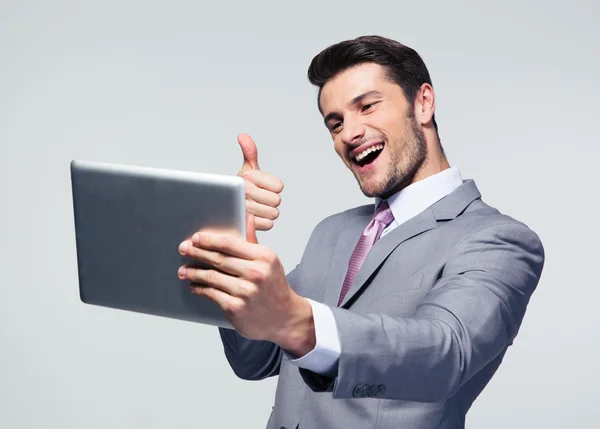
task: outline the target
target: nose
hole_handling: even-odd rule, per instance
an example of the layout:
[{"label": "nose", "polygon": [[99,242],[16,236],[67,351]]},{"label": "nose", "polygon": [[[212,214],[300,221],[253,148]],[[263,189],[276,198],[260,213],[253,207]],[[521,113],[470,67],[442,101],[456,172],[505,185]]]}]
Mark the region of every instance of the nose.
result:
[{"label": "nose", "polygon": [[354,121],[348,118],[344,122],[343,129],[341,134],[341,138],[344,144],[354,146],[364,138],[366,126],[359,121]]}]

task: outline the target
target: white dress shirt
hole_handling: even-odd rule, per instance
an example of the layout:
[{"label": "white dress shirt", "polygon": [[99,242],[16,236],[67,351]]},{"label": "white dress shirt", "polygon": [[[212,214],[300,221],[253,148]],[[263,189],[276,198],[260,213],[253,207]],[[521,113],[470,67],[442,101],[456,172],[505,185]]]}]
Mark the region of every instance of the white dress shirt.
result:
[{"label": "white dress shirt", "polygon": [[[394,218],[391,224],[386,227],[382,233],[382,237],[400,225],[423,211],[458,188],[463,182],[458,168],[453,166],[441,172],[423,179],[408,186],[387,199]],[[319,374],[332,376],[336,374],[341,348],[335,320],[333,313],[327,305],[313,300],[307,299],[312,306],[316,339],[316,345],[314,349],[304,356],[296,359],[290,354],[284,351],[284,358],[298,366]],[[376,197],[375,209],[382,200]]]}]

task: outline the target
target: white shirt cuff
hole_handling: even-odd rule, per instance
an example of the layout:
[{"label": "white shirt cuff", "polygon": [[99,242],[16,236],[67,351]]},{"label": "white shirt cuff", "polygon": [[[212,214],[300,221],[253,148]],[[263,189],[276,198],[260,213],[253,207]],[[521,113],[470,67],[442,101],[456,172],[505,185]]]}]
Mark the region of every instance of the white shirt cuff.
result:
[{"label": "white shirt cuff", "polygon": [[335,376],[337,373],[337,368],[341,351],[341,347],[337,330],[337,327],[333,313],[329,307],[324,304],[306,298],[312,307],[316,339],[316,345],[314,349],[304,356],[296,359],[284,350],[284,357],[292,363],[315,373],[327,376]]}]

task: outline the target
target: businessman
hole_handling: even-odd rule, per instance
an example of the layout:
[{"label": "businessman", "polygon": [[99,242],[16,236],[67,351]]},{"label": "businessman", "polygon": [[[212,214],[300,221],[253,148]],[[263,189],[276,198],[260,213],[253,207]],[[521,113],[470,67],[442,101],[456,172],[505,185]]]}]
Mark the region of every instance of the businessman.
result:
[{"label": "businessman", "polygon": [[256,146],[247,134],[237,137],[245,158],[240,174],[246,181],[248,228],[247,239],[214,231],[200,231],[180,245],[179,252],[210,264],[212,269],[180,268],[179,278],[189,280],[191,292],[218,303],[236,330],[220,329],[227,359],[238,377],[252,381],[279,375],[275,401],[267,428],[321,428],[463,428],[467,411],[492,377],[517,334],[531,296],[538,283],[544,263],[544,251],[538,236],[522,223],[485,204],[473,180],[463,180],[458,169],[448,163],[440,142],[435,116],[435,96],[428,70],[419,55],[411,48],[383,37],[369,36],[337,43],[315,56],[308,70],[309,81],[318,87],[318,106],[338,155],[354,175],[362,192],[374,202],[327,217],[315,227],[299,264],[286,276],[275,252],[257,243],[254,230],[270,230],[277,217],[282,181],[259,170]]}]

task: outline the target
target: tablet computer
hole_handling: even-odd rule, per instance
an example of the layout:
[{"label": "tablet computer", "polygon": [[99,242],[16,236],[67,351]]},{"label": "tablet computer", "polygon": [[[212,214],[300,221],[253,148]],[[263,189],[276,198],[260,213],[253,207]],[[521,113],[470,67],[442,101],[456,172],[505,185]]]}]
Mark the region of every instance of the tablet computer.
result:
[{"label": "tablet computer", "polygon": [[203,265],[179,254],[178,247],[182,241],[191,237],[196,231],[206,228],[231,230],[245,237],[245,199],[244,180],[239,177],[74,160],[71,163],[71,176],[80,298],[84,303],[224,327],[233,328],[216,303],[193,294],[188,290],[189,281],[181,281],[176,274],[182,264]]}]

